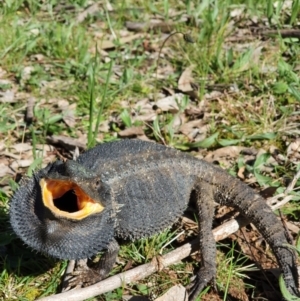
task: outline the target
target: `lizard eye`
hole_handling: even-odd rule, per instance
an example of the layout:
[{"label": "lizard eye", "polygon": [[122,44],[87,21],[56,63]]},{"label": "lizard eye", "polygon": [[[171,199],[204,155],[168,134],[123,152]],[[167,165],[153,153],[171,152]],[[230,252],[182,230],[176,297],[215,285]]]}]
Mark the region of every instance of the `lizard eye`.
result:
[{"label": "lizard eye", "polygon": [[93,184],[92,183],[93,187],[95,190],[99,188],[101,184],[101,183],[100,179],[97,179]]}]

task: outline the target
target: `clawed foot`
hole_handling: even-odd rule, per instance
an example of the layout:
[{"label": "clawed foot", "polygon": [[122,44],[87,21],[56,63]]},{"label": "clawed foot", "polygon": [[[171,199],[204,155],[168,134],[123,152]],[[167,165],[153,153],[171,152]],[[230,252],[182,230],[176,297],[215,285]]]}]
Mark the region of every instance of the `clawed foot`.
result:
[{"label": "clawed foot", "polygon": [[214,289],[216,290],[215,277],[211,272],[206,269],[207,268],[202,267],[199,271],[197,275],[193,280],[191,284],[187,287],[189,294],[189,301],[195,301],[200,294],[203,289],[209,284],[207,283],[211,283]]},{"label": "clawed foot", "polygon": [[[73,271],[68,268],[63,281],[62,288],[62,292],[77,288],[89,286],[98,282],[102,280],[103,279],[102,275],[93,269],[88,267],[87,262],[87,260],[78,260],[75,265],[73,263]],[[72,262],[69,263],[72,264]]]}]

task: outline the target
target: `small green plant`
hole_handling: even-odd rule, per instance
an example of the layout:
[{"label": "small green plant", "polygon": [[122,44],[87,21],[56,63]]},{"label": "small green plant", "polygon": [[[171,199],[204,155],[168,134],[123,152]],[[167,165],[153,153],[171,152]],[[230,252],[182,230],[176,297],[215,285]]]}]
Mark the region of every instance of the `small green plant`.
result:
[{"label": "small green plant", "polygon": [[62,126],[58,123],[63,120],[63,114],[57,114],[53,115],[50,109],[42,107],[43,106],[37,105],[34,108],[34,115],[37,119],[37,123],[40,127],[40,129],[36,131],[36,134],[41,131],[42,135],[42,139],[43,137],[45,139],[48,134],[52,134],[55,133],[60,132],[60,127]]},{"label": "small green plant", "polygon": [[223,245],[222,246],[227,248],[230,250],[225,254],[218,252],[218,270],[217,274],[218,286],[224,293],[223,301],[227,300],[229,295],[231,294],[231,289],[235,290],[236,289],[243,291],[244,288],[249,287],[254,287],[241,281],[246,278],[249,278],[246,273],[249,272],[258,270],[254,264],[247,264],[248,258],[240,253],[237,255],[234,253],[236,252],[234,242],[231,247]]},{"label": "small green plant", "polygon": [[247,170],[252,173],[253,173],[260,186],[263,186],[270,185],[274,186],[274,181],[271,177],[263,175],[262,176],[261,170],[261,166],[265,164],[270,157],[271,155],[268,153],[264,153],[257,157],[253,165],[254,166],[248,165],[246,165]]},{"label": "small green plant", "polygon": [[300,298],[292,295],[287,289],[283,278],[282,273],[279,278],[279,286],[282,294],[285,299],[285,300],[290,301],[300,301]]},{"label": "small green plant", "polygon": [[176,233],[171,231],[168,229],[161,233],[154,235],[149,238],[144,238],[137,241],[133,243],[121,247],[120,255],[128,257],[125,255],[128,254],[130,258],[138,263],[144,263],[155,256],[159,254],[163,251],[164,254],[169,249],[165,246],[175,237]]},{"label": "small green plant", "polygon": [[130,127],[134,124],[132,124],[131,116],[128,111],[129,110],[125,109],[121,112],[120,117],[122,121],[125,125],[126,127]]},{"label": "small green plant", "polygon": [[274,93],[279,94],[289,93],[293,96],[294,96],[297,101],[300,101],[300,83],[299,78],[291,65],[287,63],[282,59],[280,59],[278,63],[278,67],[279,77],[278,81],[274,84],[273,89],[274,87]]},{"label": "small green plant", "polygon": [[[96,80],[98,65],[98,54],[97,56],[98,50],[96,46],[96,54],[94,60],[90,64],[88,70],[88,80],[89,102],[89,117],[88,140],[88,147],[90,148],[96,145],[96,139],[98,132],[103,112],[108,102],[107,99],[107,95],[113,64],[113,60],[110,60],[106,77],[106,80],[103,89],[100,102],[100,106],[97,111],[96,104],[96,97],[95,90]],[[96,121],[94,127],[94,115],[96,111],[97,115]]]}]

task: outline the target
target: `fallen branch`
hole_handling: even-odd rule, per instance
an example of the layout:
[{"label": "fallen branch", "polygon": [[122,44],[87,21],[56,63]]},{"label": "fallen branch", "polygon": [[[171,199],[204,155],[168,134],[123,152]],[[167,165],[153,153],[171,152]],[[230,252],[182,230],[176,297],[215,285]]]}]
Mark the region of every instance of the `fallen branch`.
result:
[{"label": "fallen branch", "polygon": [[[137,281],[145,278],[167,266],[174,264],[189,256],[192,251],[198,251],[198,239],[196,239],[191,242],[184,245],[160,257],[154,257],[150,263],[141,265],[126,272],[115,275],[88,287],[69,291],[55,295],[38,299],[41,301],[62,301],[66,300],[71,301],[79,301],[109,292],[128,283]],[[247,219],[243,218],[237,218],[227,222],[213,230],[216,241],[223,239],[249,223]]]},{"label": "fallen branch", "polygon": [[197,241],[196,239],[189,243],[188,243],[177,249],[163,256],[158,259],[158,257],[154,257],[150,263],[141,265],[137,267],[120,274],[110,277],[100,282],[85,288],[78,289],[39,299],[41,301],[78,301],[83,300],[111,291],[128,283],[137,281],[143,279],[160,270],[164,267],[168,266],[177,262],[188,256],[191,252],[192,246],[196,247]]},{"label": "fallen branch", "polygon": [[[191,242],[184,245],[172,251],[165,255],[154,257],[150,263],[144,264],[120,274],[115,275],[88,287],[73,290],[50,296],[39,299],[41,301],[62,301],[66,300],[71,301],[80,301],[109,292],[126,284],[131,282],[135,282],[143,279],[158,271],[162,270],[163,268],[176,263],[189,256],[193,252],[198,250],[198,239],[196,239]],[[214,229],[213,233],[216,241],[221,240],[236,232],[240,228],[250,223],[246,218],[238,217],[231,220]],[[292,191],[300,175],[300,171],[298,171],[293,180],[287,188],[283,195],[284,199],[270,208],[274,209],[272,210],[278,209],[278,203],[282,206],[290,199],[289,192]]]}]

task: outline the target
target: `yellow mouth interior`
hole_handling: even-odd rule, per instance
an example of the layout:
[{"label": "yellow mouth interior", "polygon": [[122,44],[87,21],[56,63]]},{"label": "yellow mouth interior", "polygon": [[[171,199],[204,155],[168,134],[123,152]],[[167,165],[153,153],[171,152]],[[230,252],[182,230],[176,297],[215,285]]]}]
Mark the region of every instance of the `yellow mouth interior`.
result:
[{"label": "yellow mouth interior", "polygon": [[103,211],[104,207],[100,203],[95,201],[86,194],[78,185],[73,182],[67,180],[45,179],[41,179],[40,184],[42,191],[42,196],[44,205],[57,215],[62,216],[69,218],[76,219],[82,219],[94,213],[98,213]]}]

